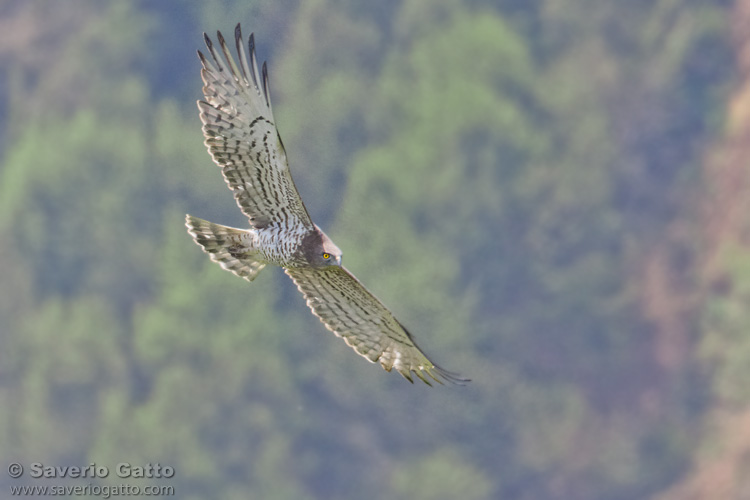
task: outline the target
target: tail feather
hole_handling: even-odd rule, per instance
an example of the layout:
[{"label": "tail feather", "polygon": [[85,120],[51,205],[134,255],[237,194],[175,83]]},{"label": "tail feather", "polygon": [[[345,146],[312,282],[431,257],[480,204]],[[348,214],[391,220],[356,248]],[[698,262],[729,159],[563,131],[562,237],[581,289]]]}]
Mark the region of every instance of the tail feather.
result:
[{"label": "tail feather", "polygon": [[186,225],[189,233],[195,241],[209,256],[213,261],[218,263],[223,268],[249,281],[253,280],[266,264],[259,260],[252,248],[252,235],[251,231],[227,227],[188,215],[186,215]]}]

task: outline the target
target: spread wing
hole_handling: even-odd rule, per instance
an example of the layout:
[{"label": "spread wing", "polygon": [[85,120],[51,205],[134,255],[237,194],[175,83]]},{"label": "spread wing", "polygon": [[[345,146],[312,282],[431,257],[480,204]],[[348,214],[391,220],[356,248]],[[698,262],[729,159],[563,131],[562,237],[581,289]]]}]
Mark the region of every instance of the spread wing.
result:
[{"label": "spread wing", "polygon": [[225,59],[219,58],[209,37],[203,34],[212,60],[207,59],[199,50],[198,54],[203,67],[201,71],[205,101],[198,101],[205,143],[215,163],[219,166],[239,206],[254,228],[262,228],[273,222],[294,226],[314,227],[291,177],[285,151],[275,125],[271,106],[267,70],[264,62],[261,76],[258,70],[255,55],[253,34],[249,39],[249,60],[243,46],[239,23],[235,30],[236,47],[239,58],[239,67],[235,62],[221,33],[216,34]]},{"label": "spread wing", "polygon": [[441,384],[445,381],[461,384],[469,381],[439,367],[429,360],[416,344],[410,334],[396,319],[389,310],[350,273],[343,267],[332,266],[323,268],[285,268],[285,272],[290,276],[307,300],[307,304],[328,329],[344,339],[357,353],[373,362],[378,361],[387,372],[394,368],[411,383],[411,371],[426,383],[431,385],[425,374]]}]

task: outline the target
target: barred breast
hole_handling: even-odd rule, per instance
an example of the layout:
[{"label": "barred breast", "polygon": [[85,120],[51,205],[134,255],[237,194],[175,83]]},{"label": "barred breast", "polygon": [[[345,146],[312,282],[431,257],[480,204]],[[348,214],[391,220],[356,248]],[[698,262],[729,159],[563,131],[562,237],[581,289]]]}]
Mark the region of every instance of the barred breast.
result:
[{"label": "barred breast", "polygon": [[299,251],[301,245],[304,238],[308,231],[301,227],[295,230],[281,224],[271,224],[263,228],[256,230],[255,244],[258,252],[266,262],[282,267],[295,267],[306,264]]}]

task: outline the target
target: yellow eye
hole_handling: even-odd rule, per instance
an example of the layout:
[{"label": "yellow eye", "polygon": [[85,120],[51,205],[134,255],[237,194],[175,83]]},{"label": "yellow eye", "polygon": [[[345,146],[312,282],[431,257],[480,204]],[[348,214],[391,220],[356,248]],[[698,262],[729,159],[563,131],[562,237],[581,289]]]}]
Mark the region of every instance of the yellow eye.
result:
[{"label": "yellow eye", "polygon": [[322,255],[324,259],[328,259],[330,258],[330,254],[328,253],[323,253]]}]

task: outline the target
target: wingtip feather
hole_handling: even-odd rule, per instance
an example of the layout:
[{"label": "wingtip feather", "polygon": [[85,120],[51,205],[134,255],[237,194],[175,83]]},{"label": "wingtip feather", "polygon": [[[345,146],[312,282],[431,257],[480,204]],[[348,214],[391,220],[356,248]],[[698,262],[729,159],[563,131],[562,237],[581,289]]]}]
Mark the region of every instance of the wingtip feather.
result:
[{"label": "wingtip feather", "polygon": [[248,48],[250,60],[250,70],[252,77],[253,83],[256,89],[259,89],[259,78],[256,58],[254,33],[251,33],[248,40]]},{"label": "wingtip feather", "polygon": [[420,369],[416,370],[414,370],[414,372],[417,376],[420,379],[426,384],[431,387],[432,387],[432,385],[429,380],[425,377],[423,371]]},{"label": "wingtip feather", "polygon": [[271,106],[270,87],[268,74],[267,65],[266,61],[264,61],[262,67],[263,91],[266,101],[267,106],[270,108]]},{"label": "wingtip feather", "polygon": [[446,370],[438,366],[433,367],[441,377],[452,384],[464,386],[472,381],[468,378],[463,378],[457,373]]}]

